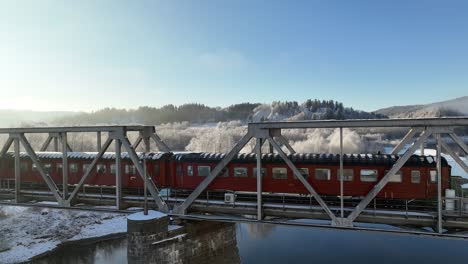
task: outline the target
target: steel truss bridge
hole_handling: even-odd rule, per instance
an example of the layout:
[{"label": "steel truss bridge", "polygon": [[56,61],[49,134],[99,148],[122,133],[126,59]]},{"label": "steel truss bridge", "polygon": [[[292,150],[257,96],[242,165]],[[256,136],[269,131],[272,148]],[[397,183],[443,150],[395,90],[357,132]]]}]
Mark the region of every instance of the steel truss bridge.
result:
[{"label": "steel truss bridge", "polygon": [[[267,222],[273,217],[284,219],[304,218],[326,220],[324,225],[339,228],[359,228],[360,222],[420,226],[435,226],[436,233],[442,234],[445,228],[468,229],[468,211],[464,212],[464,204],[468,204],[468,199],[443,197],[441,178],[441,155],[442,149],[456,161],[464,171],[468,173],[468,165],[456,154],[450,145],[456,145],[468,155],[468,147],[459,135],[454,132],[456,128],[468,126],[468,117],[450,118],[401,119],[304,121],[288,122],[271,122],[249,123],[245,134],[195,189],[179,197],[163,195],[149,178],[145,182],[150,195],[151,207],[181,218],[214,219],[229,219],[233,221],[242,221],[238,215],[249,215],[259,221]],[[115,205],[115,210],[121,210],[126,205],[142,206],[143,200],[142,195],[123,194],[121,179],[122,175],[121,150],[126,151],[140,176],[145,180],[145,169],[136,152],[136,148],[143,142],[145,152],[149,152],[152,140],[160,151],[170,151],[169,147],[161,140],[153,126],[78,126],[74,127],[0,128],[0,134],[7,134],[8,138],[1,148],[0,157],[2,157],[13,147],[15,177],[11,188],[1,188],[0,198],[15,200],[11,204],[24,205],[23,201],[27,199],[55,201],[60,208],[80,208],[75,204],[82,203]],[[407,133],[390,154],[403,153],[397,161],[379,182],[361,199],[352,203],[346,200],[343,188],[343,129],[376,128],[397,128],[409,129]],[[340,194],[338,199],[331,204],[303,176],[285,152],[296,153],[282,133],[283,129],[305,129],[307,128],[324,129],[329,128],[340,129]],[[386,185],[394,174],[398,172],[415,151],[420,148],[423,154],[424,145],[429,139],[436,143],[437,155],[437,200],[433,211],[423,213],[410,210],[406,201],[405,210],[393,211],[376,209],[376,196]],[[251,139],[255,139],[255,150],[257,161],[257,193],[245,194],[251,199],[228,204],[210,196],[206,189],[209,185]],[[309,192],[310,203],[294,204],[286,203],[283,193],[283,202],[272,202],[270,197],[262,191],[261,162],[262,146],[267,142],[270,146],[270,152],[276,151]],[[68,133],[92,133],[96,135],[97,154],[76,185],[68,185],[68,152],[72,151],[67,138]],[[112,194],[106,193],[85,193],[86,181],[112,143],[114,143],[116,161],[115,187]],[[47,173],[26,136],[27,134],[49,134],[39,151],[46,151],[53,141],[53,150],[62,152],[63,180],[60,188]],[[28,154],[47,187],[46,191],[22,190],[20,166],[20,147]],[[458,210],[446,211],[442,205],[448,201],[456,202]],[[132,144],[128,137],[128,132],[138,133],[138,137]],[[102,133],[107,133],[107,138],[102,145]],[[448,137],[454,142],[447,143]]]}]

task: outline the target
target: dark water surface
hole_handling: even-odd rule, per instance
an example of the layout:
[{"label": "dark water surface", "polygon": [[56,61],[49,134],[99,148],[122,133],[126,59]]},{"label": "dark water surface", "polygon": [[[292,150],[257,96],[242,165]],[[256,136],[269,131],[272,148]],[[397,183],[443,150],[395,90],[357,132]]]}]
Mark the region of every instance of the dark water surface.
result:
[{"label": "dark water surface", "polygon": [[[330,263],[334,264],[353,263],[398,263],[402,264],[431,263],[468,263],[468,241],[427,237],[411,235],[402,235],[360,231],[325,229],[319,228],[284,226],[261,224],[237,224],[237,250],[243,263]],[[125,239],[103,242],[91,246],[75,247],[61,251],[45,259],[39,263],[126,263],[126,250],[127,243]],[[209,260],[207,263],[224,263],[223,259]]]}]

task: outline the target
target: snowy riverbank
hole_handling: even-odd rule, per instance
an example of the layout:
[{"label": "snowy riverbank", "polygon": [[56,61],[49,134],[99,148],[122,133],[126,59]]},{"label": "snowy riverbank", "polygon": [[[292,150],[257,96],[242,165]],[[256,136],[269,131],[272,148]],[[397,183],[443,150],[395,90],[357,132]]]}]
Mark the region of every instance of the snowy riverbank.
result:
[{"label": "snowy riverbank", "polygon": [[6,206],[0,206],[0,263],[9,263],[24,262],[36,256],[52,250],[62,243],[106,236],[113,234],[125,233],[127,231],[126,220],[126,215],[115,213],[107,213],[72,210],[63,210],[47,208]]}]

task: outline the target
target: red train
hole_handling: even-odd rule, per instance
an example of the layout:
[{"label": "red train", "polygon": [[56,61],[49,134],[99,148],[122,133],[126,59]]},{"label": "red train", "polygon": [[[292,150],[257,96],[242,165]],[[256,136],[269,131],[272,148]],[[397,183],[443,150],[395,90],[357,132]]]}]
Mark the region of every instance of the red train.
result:
[{"label": "red train", "polygon": [[[188,189],[194,189],[203,180],[225,155],[220,153],[166,152],[149,153],[146,161],[148,173],[159,188]],[[406,199],[423,199],[432,198],[437,195],[437,175],[435,158],[428,156],[419,156],[413,155],[377,196],[383,198]],[[344,156],[344,192],[346,196],[358,197],[366,195],[373,186],[377,183],[399,158],[395,155],[377,154],[353,154]],[[339,155],[327,154],[293,154],[288,156],[319,194],[334,196],[339,195]],[[223,190],[256,192],[256,155],[252,154],[238,154],[209,186],[207,190]],[[277,154],[264,154],[262,158],[263,192],[307,194],[308,192],[304,186],[293,174],[289,168]],[[100,160],[92,174],[85,183],[89,185],[115,185],[115,153],[106,153]],[[86,168],[95,157],[97,153],[69,152],[69,185],[78,183]],[[62,153],[56,152],[40,152],[36,154],[57,185],[62,183]],[[122,180],[123,188],[141,188],[144,183],[126,153],[122,153]],[[21,178],[23,183],[44,183],[27,154],[21,153]],[[14,179],[14,161],[12,153],[7,153],[0,161],[0,180]],[[448,189],[451,169],[446,160],[442,158],[442,189]]]}]

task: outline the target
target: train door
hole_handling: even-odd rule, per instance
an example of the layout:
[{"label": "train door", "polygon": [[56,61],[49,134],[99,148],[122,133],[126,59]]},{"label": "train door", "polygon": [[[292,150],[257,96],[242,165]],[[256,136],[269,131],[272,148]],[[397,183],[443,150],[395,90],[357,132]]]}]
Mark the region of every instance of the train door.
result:
[{"label": "train door", "polygon": [[434,168],[429,168],[426,170],[426,174],[427,192],[427,197],[431,198],[437,196],[437,170]]}]

